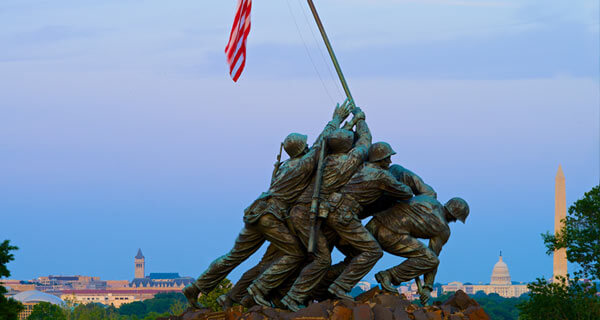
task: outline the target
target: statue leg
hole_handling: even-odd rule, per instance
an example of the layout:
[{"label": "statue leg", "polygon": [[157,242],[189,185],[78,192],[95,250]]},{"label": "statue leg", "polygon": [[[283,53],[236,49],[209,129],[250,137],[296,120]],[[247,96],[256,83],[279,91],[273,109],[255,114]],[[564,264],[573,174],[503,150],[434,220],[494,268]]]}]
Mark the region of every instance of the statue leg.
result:
[{"label": "statue leg", "polygon": [[341,208],[330,214],[327,220],[327,225],[333,229],[337,234],[342,242],[353,248],[358,254],[351,259],[348,265],[339,277],[334,282],[330,288],[330,291],[340,291],[349,292],[372,268],[375,264],[383,255],[383,251],[375,239],[362,224],[355,213],[349,210]]},{"label": "statue leg", "polygon": [[396,233],[372,219],[367,226],[379,242],[384,251],[407,259],[399,265],[383,271],[390,275],[392,284],[397,285],[403,282],[411,281],[419,276],[436,269],[439,264],[439,260],[436,254],[423,243],[416,238],[408,234],[402,234]]},{"label": "statue leg", "polygon": [[228,294],[229,298],[236,303],[241,303],[242,299],[248,294],[247,290],[248,286],[266,270],[275,260],[281,256],[281,254],[274,245],[270,244],[267,249],[260,262],[255,266],[244,273],[241,277],[236,283]]},{"label": "statue leg", "polygon": [[[293,305],[301,305],[305,303],[311,292],[319,283],[331,265],[331,256],[326,237],[320,232],[316,239],[315,251],[313,254],[313,260],[304,267],[288,292],[282,301],[291,309],[295,309]],[[310,230],[310,223],[309,204],[301,204],[293,207],[290,212],[291,219],[297,236],[305,247],[308,245]]]},{"label": "statue leg", "polygon": [[342,273],[346,268],[350,260],[349,258],[348,261],[345,260],[335,264],[328,268],[320,282],[316,285],[314,289],[311,293],[310,298],[319,301],[321,301],[332,298],[336,298],[327,290]]},{"label": "statue leg", "polygon": [[262,233],[258,225],[254,224],[252,225],[247,225],[242,229],[237,238],[232,249],[226,254],[214,260],[205,272],[195,281],[194,285],[201,293],[207,293],[211,291],[236,267],[257,251],[264,242],[265,238]]},{"label": "statue leg", "polygon": [[285,223],[279,220],[270,214],[266,214],[260,218],[260,226],[262,233],[266,239],[283,254],[271,264],[252,284],[249,288],[249,291],[256,292],[257,289],[263,296],[268,294],[272,290],[280,286],[286,279],[291,274],[299,267],[300,267],[306,256],[302,247],[297,238],[290,232]]}]

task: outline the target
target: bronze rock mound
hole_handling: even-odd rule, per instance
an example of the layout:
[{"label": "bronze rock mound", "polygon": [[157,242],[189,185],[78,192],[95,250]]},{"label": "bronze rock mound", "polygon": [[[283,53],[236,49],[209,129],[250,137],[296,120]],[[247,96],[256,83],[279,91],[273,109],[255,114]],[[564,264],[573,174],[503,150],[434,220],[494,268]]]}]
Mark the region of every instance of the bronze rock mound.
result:
[{"label": "bronze rock mound", "polygon": [[188,309],[182,315],[165,318],[158,318],[157,320],[259,320],[267,319],[284,320],[324,320],[328,319],[343,320],[486,320],[490,319],[481,306],[461,290],[457,292],[445,302],[430,306],[420,307],[407,300],[404,296],[380,291],[380,288],[374,288],[356,297],[355,301],[341,300],[328,300],[311,304],[297,312],[292,312],[284,310],[259,306],[255,306],[244,312],[241,306],[234,307],[222,312],[213,312],[208,309]]}]

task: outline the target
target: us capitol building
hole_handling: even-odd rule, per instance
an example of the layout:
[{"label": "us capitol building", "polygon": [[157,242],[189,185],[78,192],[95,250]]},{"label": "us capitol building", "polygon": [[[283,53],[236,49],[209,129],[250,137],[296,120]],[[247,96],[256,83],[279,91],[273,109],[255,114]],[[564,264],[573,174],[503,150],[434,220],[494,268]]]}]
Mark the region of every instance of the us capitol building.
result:
[{"label": "us capitol building", "polygon": [[529,291],[526,284],[512,284],[507,264],[503,260],[502,254],[500,252],[499,261],[494,266],[492,273],[490,284],[465,284],[458,282],[452,282],[447,285],[443,285],[442,289],[444,293],[449,292],[454,292],[458,290],[462,290],[466,293],[471,295],[481,291],[487,294],[495,293],[505,298],[518,297]]}]

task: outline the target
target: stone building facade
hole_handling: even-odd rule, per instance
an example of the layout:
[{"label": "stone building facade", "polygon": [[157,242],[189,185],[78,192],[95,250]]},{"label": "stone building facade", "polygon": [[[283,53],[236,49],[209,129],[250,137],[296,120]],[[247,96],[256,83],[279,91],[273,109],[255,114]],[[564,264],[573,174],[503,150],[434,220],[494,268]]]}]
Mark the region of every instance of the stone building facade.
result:
[{"label": "stone building facade", "polygon": [[503,260],[502,255],[500,255],[499,260],[494,266],[492,273],[490,284],[465,284],[458,282],[453,282],[442,286],[442,290],[444,293],[462,290],[468,294],[475,294],[480,291],[482,291],[487,294],[495,293],[505,298],[518,297],[529,291],[526,284],[514,284],[512,283],[507,264]]}]

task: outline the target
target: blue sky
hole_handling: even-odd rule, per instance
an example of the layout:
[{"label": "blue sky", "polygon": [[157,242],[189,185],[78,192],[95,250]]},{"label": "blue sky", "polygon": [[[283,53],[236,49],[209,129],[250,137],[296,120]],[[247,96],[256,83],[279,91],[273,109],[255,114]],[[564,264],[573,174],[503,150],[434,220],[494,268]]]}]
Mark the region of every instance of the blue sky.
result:
[{"label": "blue sky", "polygon": [[[223,51],[234,14],[236,1],[99,1],[40,1],[4,0],[0,5],[0,195],[1,235],[21,248],[9,266],[14,278],[25,279],[51,274],[79,274],[100,276],[104,279],[132,279],[134,256],[140,246],[146,257],[147,272],[174,272],[197,277],[214,258],[228,251],[242,224],[242,210],[267,187],[279,143],[290,131],[305,132],[312,140],[330,118],[335,102],[344,99],[333,73],[303,0],[254,1],[246,70],[237,84],[230,80]],[[375,141],[388,141],[398,153],[392,160],[416,172],[437,190],[441,201],[460,195],[472,205],[468,224],[452,224],[452,237],[442,252],[438,281],[488,282],[500,249],[515,281],[529,281],[552,274],[552,258],[547,256],[539,234],[553,229],[554,178],[559,162],[565,171],[568,203],[572,203],[600,181],[599,9],[597,1],[559,1],[331,0],[316,2],[357,103],[365,110]],[[387,255],[372,269],[376,271],[399,263],[402,259]],[[258,255],[231,273],[232,281],[259,259]]]}]

